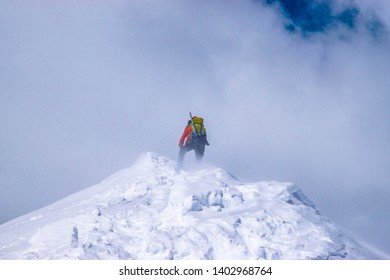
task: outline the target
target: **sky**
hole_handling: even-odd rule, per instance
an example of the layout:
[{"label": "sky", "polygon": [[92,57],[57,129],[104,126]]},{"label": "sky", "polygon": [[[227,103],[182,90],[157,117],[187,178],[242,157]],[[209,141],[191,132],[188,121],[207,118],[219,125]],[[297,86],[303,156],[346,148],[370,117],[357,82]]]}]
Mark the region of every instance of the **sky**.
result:
[{"label": "sky", "polygon": [[[385,0],[289,0],[212,0],[208,1],[180,0],[157,1],[145,0],[92,1],[0,0],[0,223],[39,208],[99,182],[116,171],[130,166],[142,152],[153,151],[176,160],[178,153],[178,142],[191,112],[204,118],[210,144],[206,149],[205,162],[225,169],[246,181],[272,180],[294,182],[315,203],[319,211],[352,236],[390,255],[389,189],[390,143],[389,109],[390,101],[390,57],[389,46],[390,4]],[[195,157],[187,153],[185,162],[190,163]]]}]

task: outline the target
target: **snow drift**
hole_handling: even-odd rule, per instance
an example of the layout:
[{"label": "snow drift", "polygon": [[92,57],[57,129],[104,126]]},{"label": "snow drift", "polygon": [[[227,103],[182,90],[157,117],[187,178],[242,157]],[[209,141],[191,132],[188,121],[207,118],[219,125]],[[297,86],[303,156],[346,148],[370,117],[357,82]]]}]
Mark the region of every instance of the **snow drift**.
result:
[{"label": "snow drift", "polygon": [[272,182],[245,183],[220,168],[203,168],[189,172],[183,170],[177,171],[175,162],[157,154],[144,153],[132,167],[118,172],[100,183],[77,193],[46,207],[6,223],[0,226],[0,259],[376,259],[374,255],[343,234],[327,219],[316,210],[315,206],[297,187],[290,183]]}]

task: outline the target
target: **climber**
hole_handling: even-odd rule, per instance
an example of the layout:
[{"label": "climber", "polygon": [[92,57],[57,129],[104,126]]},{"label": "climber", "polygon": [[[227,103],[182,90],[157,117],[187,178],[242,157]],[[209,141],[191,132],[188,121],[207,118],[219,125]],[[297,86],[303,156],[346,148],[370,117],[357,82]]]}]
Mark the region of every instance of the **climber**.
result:
[{"label": "climber", "polygon": [[194,116],[194,117],[190,114],[191,118],[188,122],[186,127],[180,139],[179,144],[180,149],[178,163],[180,166],[183,162],[185,153],[189,151],[194,150],[197,161],[199,162],[203,159],[205,149],[205,145],[209,145],[207,138],[206,130],[203,124],[203,118],[198,117]]}]

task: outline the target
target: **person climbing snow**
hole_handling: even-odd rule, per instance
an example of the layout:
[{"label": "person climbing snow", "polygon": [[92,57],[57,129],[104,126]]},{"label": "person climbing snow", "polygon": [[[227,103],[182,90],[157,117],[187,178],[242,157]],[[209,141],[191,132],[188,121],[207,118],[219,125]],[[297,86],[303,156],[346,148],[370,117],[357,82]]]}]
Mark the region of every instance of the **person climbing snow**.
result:
[{"label": "person climbing snow", "polygon": [[201,161],[204,155],[205,147],[207,145],[209,145],[207,138],[206,130],[203,124],[204,121],[203,118],[195,116],[193,118],[190,112],[191,119],[188,122],[186,127],[180,139],[179,144],[180,149],[179,153],[179,157],[178,164],[181,165],[184,159],[184,155],[189,151],[194,150],[197,161]]}]

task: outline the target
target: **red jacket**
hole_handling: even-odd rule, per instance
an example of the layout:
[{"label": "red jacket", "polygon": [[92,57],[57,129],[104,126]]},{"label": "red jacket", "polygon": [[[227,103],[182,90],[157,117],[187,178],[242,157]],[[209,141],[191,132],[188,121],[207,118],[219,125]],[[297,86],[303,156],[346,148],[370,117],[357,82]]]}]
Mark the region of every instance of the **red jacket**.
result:
[{"label": "red jacket", "polygon": [[181,137],[179,142],[179,146],[181,147],[185,146],[191,137],[192,135],[192,124],[189,124],[185,129]]}]

